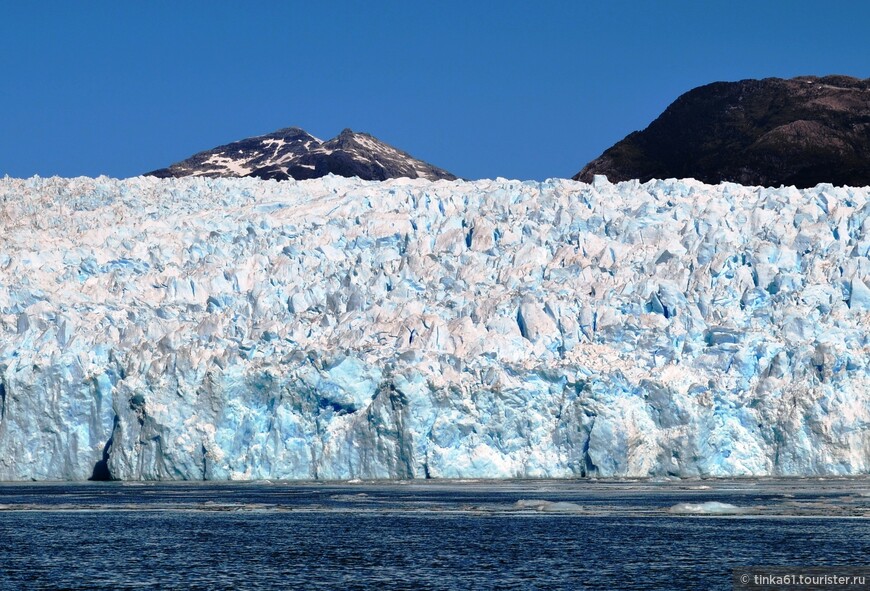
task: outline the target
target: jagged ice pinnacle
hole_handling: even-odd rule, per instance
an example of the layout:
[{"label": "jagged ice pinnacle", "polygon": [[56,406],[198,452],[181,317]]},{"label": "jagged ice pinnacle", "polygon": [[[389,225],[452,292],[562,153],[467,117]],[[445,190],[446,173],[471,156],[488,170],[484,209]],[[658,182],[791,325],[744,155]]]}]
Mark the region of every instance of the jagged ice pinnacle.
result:
[{"label": "jagged ice pinnacle", "polygon": [[332,177],[306,181],[141,178],[0,179],[0,479],[348,479],[352,478],[797,475],[856,474],[870,471],[870,188],[764,189],[728,184],[709,186],[690,180],[583,184],[567,180],[451,182],[397,179],[379,183]]}]

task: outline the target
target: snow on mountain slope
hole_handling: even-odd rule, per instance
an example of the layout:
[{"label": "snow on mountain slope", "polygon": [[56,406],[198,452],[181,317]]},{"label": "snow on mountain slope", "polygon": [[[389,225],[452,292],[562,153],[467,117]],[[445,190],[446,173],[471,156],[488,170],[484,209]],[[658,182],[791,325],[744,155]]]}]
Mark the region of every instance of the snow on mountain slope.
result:
[{"label": "snow on mountain slope", "polygon": [[277,180],[318,178],[331,174],[348,177],[357,177],[367,180],[383,180],[397,177],[456,180],[455,176],[446,171],[419,160],[367,134],[346,129],[334,138],[325,142],[298,128],[290,127],[269,134],[245,139],[202,152],[166,168],[151,172],[147,175],[163,178],[193,176],[218,177],[252,177]]},{"label": "snow on mountain slope", "polygon": [[450,182],[401,179],[377,183],[333,177],[284,184],[254,179],[3,179],[0,189],[0,479],[244,479],[765,475],[859,474],[870,471],[870,188],[765,189],[675,181],[582,184],[567,180]]}]

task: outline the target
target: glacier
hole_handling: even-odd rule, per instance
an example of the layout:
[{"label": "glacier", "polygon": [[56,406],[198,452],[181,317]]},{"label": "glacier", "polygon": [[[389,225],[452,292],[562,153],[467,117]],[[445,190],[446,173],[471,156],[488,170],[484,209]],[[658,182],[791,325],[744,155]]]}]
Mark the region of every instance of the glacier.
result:
[{"label": "glacier", "polygon": [[323,479],[795,476],[867,474],[870,467],[870,187],[763,188],[682,180],[588,184],[556,179],[543,182],[390,180],[376,183],[330,176],[315,180],[42,178],[0,180],[0,480]]}]

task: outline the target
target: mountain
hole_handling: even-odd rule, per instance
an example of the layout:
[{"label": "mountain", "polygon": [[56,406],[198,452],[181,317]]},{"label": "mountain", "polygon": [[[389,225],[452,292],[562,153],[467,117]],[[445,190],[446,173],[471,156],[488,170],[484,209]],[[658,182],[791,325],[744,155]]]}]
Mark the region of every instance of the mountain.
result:
[{"label": "mountain", "polygon": [[334,138],[325,142],[296,127],[290,127],[265,135],[245,139],[202,152],[165,168],[146,173],[147,176],[168,177],[200,176],[213,177],[253,177],[278,180],[319,178],[331,174],[347,177],[358,177],[365,180],[382,180],[399,177],[454,180],[458,178],[446,171],[414,158],[366,133],[357,133],[347,128]]},{"label": "mountain", "polygon": [[624,184],[490,180],[432,186],[406,179],[377,183],[337,177],[275,184],[249,179],[0,179],[0,480],[137,479],[312,479],[867,475],[870,470],[870,235],[870,188],[767,189],[674,180]]},{"label": "mountain", "polygon": [[732,181],[746,185],[811,187],[821,183],[856,186],[870,185],[870,80],[840,76],[808,77],[789,79],[773,78],[714,83],[691,90],[680,97],[643,131],[632,133],[585,166],[573,179],[589,182],[597,175],[605,175],[613,182],[632,179],[694,178],[709,183]]}]

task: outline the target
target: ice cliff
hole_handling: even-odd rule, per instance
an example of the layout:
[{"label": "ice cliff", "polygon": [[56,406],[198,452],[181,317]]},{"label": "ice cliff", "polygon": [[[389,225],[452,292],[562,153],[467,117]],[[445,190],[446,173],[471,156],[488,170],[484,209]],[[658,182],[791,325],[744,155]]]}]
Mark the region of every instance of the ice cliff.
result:
[{"label": "ice cliff", "polygon": [[302,182],[247,179],[107,179],[0,179],[0,479],[300,479],[501,477],[803,475],[868,473],[870,463],[870,188],[769,189],[674,180],[610,184],[600,177],[590,185],[565,180],[449,182],[400,179],[378,183],[332,177]]}]

